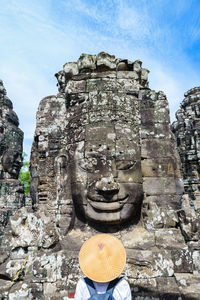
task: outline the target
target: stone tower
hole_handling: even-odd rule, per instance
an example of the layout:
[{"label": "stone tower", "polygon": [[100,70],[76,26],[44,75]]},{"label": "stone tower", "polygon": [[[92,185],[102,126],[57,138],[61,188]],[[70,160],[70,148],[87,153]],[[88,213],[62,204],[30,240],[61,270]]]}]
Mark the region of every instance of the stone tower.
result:
[{"label": "stone tower", "polygon": [[[185,97],[181,104],[180,109],[176,112],[176,116],[177,120],[172,124],[172,129],[175,135],[180,156],[181,160],[182,170],[182,177],[183,175],[185,194],[183,204],[184,209],[184,213],[180,213],[182,220],[181,225],[182,229],[187,241],[190,243],[199,241],[200,235],[200,187],[199,183],[200,173],[200,110],[199,112],[200,104],[200,87],[196,87],[191,89],[184,94]],[[199,257],[200,253],[200,249],[196,244],[197,249],[194,250],[198,250],[195,255]]]},{"label": "stone tower", "polygon": [[[174,211],[180,207],[180,198],[183,191],[178,158],[176,149],[170,129],[168,103],[164,94],[150,90],[148,86],[148,70],[143,68],[141,61],[132,62],[118,59],[105,53],[100,53],[96,55],[82,55],[76,63],[65,63],[63,71],[57,72],[59,95],[45,98],[41,101],[37,115],[37,124],[32,151],[31,162],[32,184],[31,191],[34,208],[44,207],[55,217],[59,231],[64,234],[71,228],[76,228],[89,224],[92,228],[97,226],[100,231],[113,231],[113,224],[121,230],[124,225],[136,223],[142,219],[146,226],[150,228],[174,225]],[[118,208],[117,202],[121,204],[122,210]],[[161,212],[165,218],[160,218]]]},{"label": "stone tower", "polygon": [[163,92],[156,92],[150,89],[148,83],[148,70],[142,67],[142,62],[118,59],[111,55],[102,52],[97,55],[82,54],[77,62],[66,63],[61,71],[56,74],[59,93],[55,96],[46,97],[40,103],[37,115],[37,122],[31,156],[31,193],[33,210],[21,208],[10,218],[11,238],[3,241],[9,245],[7,252],[11,254],[0,266],[0,272],[4,285],[1,289],[3,297],[7,299],[43,299],[47,300],[68,299],[73,293],[78,279],[82,276],[78,263],[78,252],[83,242],[92,235],[101,232],[112,233],[123,242],[127,253],[127,263],[123,274],[129,281],[134,299],[199,299],[200,291],[197,284],[200,278],[197,252],[186,239],[183,229],[186,225],[183,217],[185,210],[183,192],[183,183],[180,170],[180,162],[175,140],[170,128],[168,102]]},{"label": "stone tower", "polygon": [[176,112],[177,121],[173,122],[172,129],[175,134],[177,141],[178,148],[181,159],[182,165],[182,171],[184,182],[185,192],[189,195],[191,207],[192,207],[196,210],[200,210],[200,193],[199,189],[200,167],[200,112],[200,87],[195,87],[184,94],[185,97],[181,104],[181,108]]},{"label": "stone tower", "polygon": [[13,215],[14,211],[25,205],[25,200],[23,187],[18,180],[19,172],[22,165],[22,154],[23,132],[18,128],[19,123],[18,118],[16,114],[13,110],[13,106],[11,100],[7,97],[5,89],[1,80],[0,81],[0,217],[0,236],[4,234],[5,226],[7,225],[10,215]]}]

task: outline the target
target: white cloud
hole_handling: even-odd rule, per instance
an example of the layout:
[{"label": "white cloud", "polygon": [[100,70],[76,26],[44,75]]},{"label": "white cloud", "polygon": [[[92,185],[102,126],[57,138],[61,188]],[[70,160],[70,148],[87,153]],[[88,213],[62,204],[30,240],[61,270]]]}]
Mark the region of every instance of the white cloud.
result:
[{"label": "white cloud", "polygon": [[3,79],[4,85],[7,91],[8,96],[13,103],[14,109],[18,115],[20,120],[20,124],[24,124],[22,129],[26,132],[27,137],[33,136],[33,129],[31,125],[35,118],[35,113],[37,109],[40,100],[49,93],[55,93],[56,91],[55,85],[51,84],[47,80],[44,75],[37,71],[29,65],[17,65],[13,66],[4,64],[1,68],[1,78]]},{"label": "white cloud", "polygon": [[20,126],[25,133],[28,145],[35,129],[35,116],[40,99],[47,95],[56,93],[56,81],[53,74],[62,69],[63,64],[68,61],[76,61],[81,53],[88,53],[95,54],[101,51],[105,51],[122,58],[127,58],[132,60],[141,59],[145,68],[151,69],[150,78],[151,89],[162,90],[167,94],[170,105],[172,120],[175,111],[178,107],[185,91],[198,84],[200,72],[199,61],[194,63],[189,56],[192,52],[188,50],[188,45],[192,48],[192,43],[198,41],[200,33],[199,28],[199,20],[198,8],[193,12],[193,16],[188,20],[188,11],[198,2],[194,1],[178,0],[171,6],[171,0],[143,0],[139,1],[131,0],[100,0],[96,1],[76,0],[72,1],[64,0],[57,1],[37,0],[33,1],[27,0],[2,0],[0,15],[0,27],[1,43],[0,48],[2,61],[0,71],[0,77],[4,82],[9,96],[20,119]]},{"label": "white cloud", "polygon": [[177,75],[179,74],[172,73],[168,73],[164,70],[163,70],[161,65],[155,67],[152,73],[149,77],[150,77],[150,88],[154,89],[157,91],[163,91],[166,95],[169,103],[170,111],[170,115],[171,121],[175,121],[174,120],[175,111],[179,108],[180,102],[183,98],[183,95],[185,91],[185,87],[180,84],[177,80]]},{"label": "white cloud", "polygon": [[125,30],[126,32],[127,33],[131,35],[133,39],[139,40],[143,40],[148,36],[150,35],[151,25],[152,27],[151,20],[149,14],[147,14],[145,8],[144,10],[144,6],[142,11],[139,10],[137,5],[130,5],[130,6],[123,1],[119,1],[118,12],[118,24],[117,24],[121,30]]}]

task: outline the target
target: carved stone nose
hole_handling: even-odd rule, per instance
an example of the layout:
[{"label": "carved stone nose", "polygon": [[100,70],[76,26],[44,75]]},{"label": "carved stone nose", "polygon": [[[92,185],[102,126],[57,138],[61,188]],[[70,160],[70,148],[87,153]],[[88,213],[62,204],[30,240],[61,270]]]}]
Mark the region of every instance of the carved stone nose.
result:
[{"label": "carved stone nose", "polygon": [[118,183],[114,181],[113,177],[105,177],[103,178],[102,178],[96,182],[95,187],[98,192],[105,193],[103,192],[108,193],[114,193],[114,194],[119,192],[119,185]]}]

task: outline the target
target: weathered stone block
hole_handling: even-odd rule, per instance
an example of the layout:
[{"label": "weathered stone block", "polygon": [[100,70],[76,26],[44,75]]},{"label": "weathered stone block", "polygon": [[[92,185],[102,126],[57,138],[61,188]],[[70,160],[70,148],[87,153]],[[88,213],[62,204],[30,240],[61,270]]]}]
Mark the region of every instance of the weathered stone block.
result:
[{"label": "weathered stone block", "polygon": [[85,80],[79,81],[74,81],[70,80],[70,82],[69,80],[66,86],[65,91],[65,92],[69,94],[72,93],[78,93],[85,92],[86,90],[86,84]]},{"label": "weathered stone block", "polygon": [[119,91],[120,90],[128,92],[134,92],[139,90],[138,84],[138,80],[136,79],[118,79],[118,81],[120,85]]},{"label": "weathered stone block", "polygon": [[105,122],[115,121],[116,117],[115,116],[115,112],[113,115],[113,110],[111,109],[107,109],[107,107],[103,107],[105,108],[100,111],[90,111],[88,115],[89,115],[89,123],[95,123],[102,122],[102,120]]},{"label": "weathered stone block", "polygon": [[168,124],[168,127],[170,122],[169,117],[169,113],[168,109],[164,108],[156,109],[158,108],[149,108],[147,109],[142,109],[141,114],[141,124],[144,126],[151,125],[156,123],[161,124]]},{"label": "weathered stone block", "polygon": [[136,160],[140,158],[140,151],[139,146],[137,142],[138,141],[133,141],[122,139],[124,140],[116,140],[116,155],[120,161],[120,159],[122,159],[126,160],[132,159]]},{"label": "weathered stone block", "polygon": [[90,70],[95,70],[96,68],[96,55],[82,54],[78,60],[78,67],[79,71]]},{"label": "weathered stone block", "polygon": [[195,274],[200,273],[200,251],[196,251],[198,250],[194,251],[193,251],[192,255],[193,263],[194,272]]},{"label": "weathered stone block", "polygon": [[146,230],[142,227],[137,227],[139,228],[135,228],[133,231],[125,233],[122,237],[122,241],[124,246],[128,249],[134,249],[147,250],[152,248],[155,247],[155,236],[154,232],[150,232]]},{"label": "weathered stone block", "polygon": [[200,287],[199,283],[200,277],[200,275],[196,275],[184,273],[175,273],[174,275],[180,291],[185,297],[185,298],[197,300],[199,299]]},{"label": "weathered stone block", "polygon": [[170,208],[172,211],[176,211],[180,209],[181,207],[181,199],[182,195],[166,194],[167,195],[159,194],[161,195],[151,196],[147,196],[145,201],[148,203],[155,203],[157,206],[158,207],[164,208],[167,212]]},{"label": "weathered stone block", "polygon": [[153,278],[149,279],[136,279],[128,278],[128,282],[129,282],[131,287],[133,298],[131,299],[156,299],[157,289],[156,279]]},{"label": "weathered stone block", "polygon": [[153,195],[168,194],[172,194],[176,193],[176,185],[174,179],[175,178],[165,177],[145,177],[143,182],[144,188],[146,195]]},{"label": "weathered stone block", "polygon": [[1,290],[0,299],[3,300],[7,298],[3,298],[4,296],[3,294],[5,293],[3,292],[8,293],[7,291],[11,288],[12,288],[13,284],[13,282],[9,280],[1,279],[0,280],[0,292]]},{"label": "weathered stone block", "polygon": [[[160,248],[171,249],[183,249],[185,246],[185,242],[180,230],[181,229],[177,229],[173,228],[169,229],[163,228],[165,229],[160,229],[156,230],[155,235],[156,246]],[[189,252],[187,248],[185,251],[189,254]]]},{"label": "weathered stone block", "polygon": [[90,76],[92,79],[97,78],[116,78],[117,76],[115,71],[106,71],[104,72],[99,72],[91,73]]},{"label": "weathered stone block", "polygon": [[87,155],[92,152],[96,152],[100,154],[98,155],[105,155],[109,153],[111,154],[109,155],[114,155],[115,153],[115,143],[109,140],[105,140],[88,141],[85,143],[85,154]]},{"label": "weathered stone block", "polygon": [[144,177],[169,177],[176,177],[181,178],[180,170],[177,167],[177,163],[175,159],[176,158],[171,157],[167,158],[162,158],[146,159],[142,160],[141,164],[142,166],[142,173]]},{"label": "weathered stone block", "polygon": [[120,79],[126,78],[128,79],[132,79],[139,80],[139,76],[137,72],[135,71],[118,71],[117,74],[117,78]]},{"label": "weathered stone block", "polygon": [[189,206],[180,210],[178,213],[179,218],[180,222],[180,226],[183,234],[184,235],[186,240],[189,241],[198,241],[199,239],[199,232],[200,224],[198,215],[195,212],[190,206]]},{"label": "weathered stone block", "polygon": [[86,70],[82,70],[87,73],[77,73],[79,74],[72,76],[74,77],[71,77],[69,78],[75,81],[86,80],[92,78],[90,71],[88,69],[84,69]]},{"label": "weathered stone block", "polygon": [[124,126],[123,124],[119,124],[115,126],[116,139],[119,140],[123,140],[123,139],[127,140],[131,140],[136,141],[134,140],[139,140],[139,130],[138,126],[133,126],[127,127],[129,126]]},{"label": "weathered stone block", "polygon": [[104,52],[100,52],[97,56],[97,69],[101,71],[116,69],[116,65],[115,56],[111,55],[108,54]]},{"label": "weathered stone block", "polygon": [[102,90],[102,78],[97,78],[93,79],[89,79],[87,80],[86,91],[89,92],[99,91]]},{"label": "weathered stone block", "polygon": [[155,138],[160,140],[161,139],[170,139],[172,135],[169,125],[170,124],[164,123],[157,123],[153,124],[147,123],[149,124],[145,124],[141,125],[141,138],[144,139],[150,139]]},{"label": "weathered stone block", "polygon": [[174,263],[174,269],[176,273],[185,273],[183,272],[192,273],[193,271],[193,260],[191,251],[186,247],[182,248],[184,249],[175,250],[177,249],[172,249],[172,259]]},{"label": "weathered stone block", "polygon": [[127,183],[125,182],[132,183],[136,182],[142,184],[142,176],[141,172],[140,161],[137,162],[128,160],[118,160],[116,163],[116,168],[118,175],[119,179],[120,178],[119,182],[122,182]]},{"label": "weathered stone block", "polygon": [[[126,60],[117,59],[116,65],[117,64],[116,70],[119,71],[127,71],[128,69],[128,61]],[[132,62],[132,66],[133,68],[133,64]]]},{"label": "weathered stone block", "polygon": [[50,216],[48,214],[41,211],[39,215],[31,213],[28,213],[26,209],[23,208],[17,212],[10,220],[11,227],[13,235],[10,242],[10,246],[14,249],[18,247],[39,246],[39,247],[48,248],[52,245],[58,241],[58,236],[55,228]]},{"label": "weathered stone block", "polygon": [[146,140],[142,140],[141,143],[141,154],[142,158],[158,158],[171,157],[173,149],[173,143],[171,139],[163,139],[161,140],[157,139],[153,138],[155,139]]},{"label": "weathered stone block", "polygon": [[79,71],[78,72],[78,67],[77,63],[73,62],[69,62],[65,64],[64,64],[63,68],[65,72],[65,73],[69,73],[73,75],[77,75]]},{"label": "weathered stone block", "polygon": [[146,202],[146,198],[143,202],[143,205],[142,212],[144,216],[144,221],[145,227],[149,230],[151,230],[157,228],[170,228],[177,227],[179,221],[177,213],[173,210],[168,208],[169,209],[164,208],[161,206],[157,206],[156,203],[151,203]]},{"label": "weathered stone block", "polygon": [[[19,283],[16,285],[14,285],[9,293],[9,299],[18,300],[16,299],[25,300],[29,300],[33,299],[33,295],[31,289],[27,283]],[[40,295],[41,297],[41,292]],[[35,298],[38,299],[40,298]],[[38,286],[39,288],[39,285]]]},{"label": "weathered stone block", "polygon": [[156,278],[157,291],[159,296],[162,297],[164,297],[164,299],[181,299],[181,295],[178,286],[174,277],[167,277],[161,278],[163,277],[160,277]]},{"label": "weathered stone block", "polygon": [[[100,123],[88,125],[86,125],[86,141],[103,141],[110,140],[114,142],[116,138],[115,129],[113,125],[110,122],[106,124],[104,123]],[[99,129],[103,129],[99,135],[100,131]]]},{"label": "weathered stone block", "polygon": [[136,60],[133,64],[133,70],[137,72],[141,71],[142,62],[140,60]]},{"label": "weathered stone block", "polygon": [[[76,93],[74,94],[69,94],[67,98],[67,106],[73,106],[82,104],[88,100],[88,94],[86,93]],[[78,114],[77,112],[76,114]]]},{"label": "weathered stone block", "polygon": [[153,250],[140,250],[142,251],[134,250],[128,250],[127,252],[128,258],[127,260],[129,272],[131,278],[140,279],[146,279],[154,277],[162,277],[160,276],[168,277],[172,276],[174,273],[174,265],[171,258],[171,254],[169,251],[163,250],[158,250],[154,248]]},{"label": "weathered stone block", "polygon": [[147,81],[148,79],[149,70],[148,70],[144,68],[142,68],[141,71],[141,80]]}]

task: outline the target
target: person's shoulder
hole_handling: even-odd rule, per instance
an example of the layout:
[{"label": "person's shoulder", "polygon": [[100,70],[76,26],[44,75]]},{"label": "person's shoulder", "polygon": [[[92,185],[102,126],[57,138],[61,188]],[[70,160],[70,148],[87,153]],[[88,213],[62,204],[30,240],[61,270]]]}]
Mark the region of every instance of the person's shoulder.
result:
[{"label": "person's shoulder", "polygon": [[82,279],[79,279],[77,284],[76,287],[75,296],[75,300],[86,299],[87,299],[88,293],[87,285],[86,284],[84,278],[80,278]]},{"label": "person's shoulder", "polygon": [[82,279],[79,279],[77,284],[76,287],[76,291],[83,291],[87,289],[87,286],[85,282],[84,278],[80,278]]},{"label": "person's shoulder", "polygon": [[121,278],[117,284],[116,284],[113,295],[116,300],[127,299],[127,300],[131,300],[131,292],[130,287],[128,281],[123,278]]},{"label": "person's shoulder", "polygon": [[80,287],[85,287],[86,285],[84,278],[80,278],[78,281],[77,286]]},{"label": "person's shoulder", "polygon": [[123,278],[120,278],[119,282],[117,284],[118,286],[123,287],[129,287],[129,285],[128,281]]}]

